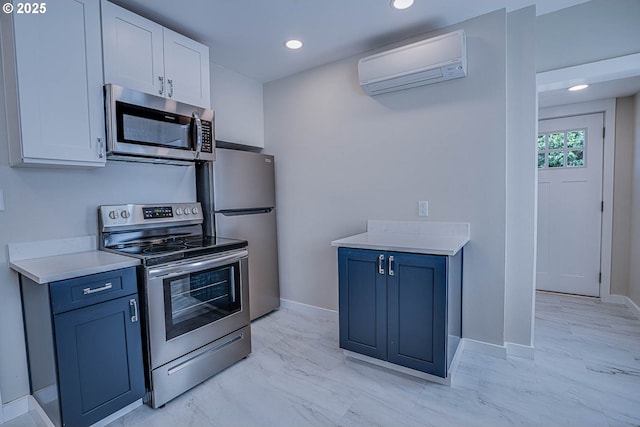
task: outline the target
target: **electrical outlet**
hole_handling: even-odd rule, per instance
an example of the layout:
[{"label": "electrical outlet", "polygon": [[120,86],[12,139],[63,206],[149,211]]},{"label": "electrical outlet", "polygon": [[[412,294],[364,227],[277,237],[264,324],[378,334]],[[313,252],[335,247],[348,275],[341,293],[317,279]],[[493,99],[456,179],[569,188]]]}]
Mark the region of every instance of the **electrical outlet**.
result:
[{"label": "electrical outlet", "polygon": [[418,204],[418,215],[421,216],[428,216],[428,201],[419,201]]}]

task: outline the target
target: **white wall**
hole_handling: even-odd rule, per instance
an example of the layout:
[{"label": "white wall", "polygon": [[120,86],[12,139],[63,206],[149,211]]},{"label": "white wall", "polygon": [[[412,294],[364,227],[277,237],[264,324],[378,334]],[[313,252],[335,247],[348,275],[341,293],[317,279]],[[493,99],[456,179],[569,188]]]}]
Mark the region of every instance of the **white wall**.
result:
[{"label": "white wall", "polygon": [[282,298],[331,309],[337,309],[337,253],[329,241],[364,231],[366,219],[417,220],[417,200],[429,200],[430,221],[462,221],[471,223],[471,241],[465,250],[463,334],[467,337],[502,345],[504,333],[506,171],[505,166],[506,130],[506,17],[504,11],[499,11],[426,35],[421,38],[461,29],[467,32],[469,77],[373,98],[364,95],[358,84],[357,63],[360,55],[265,84],[265,148],[276,155],[280,274]]},{"label": "white wall", "polygon": [[548,71],[639,52],[640,28],[638,22],[640,15],[640,0],[595,0],[538,17],[537,24],[536,68],[538,72]]},{"label": "white wall", "polygon": [[640,263],[637,261],[640,260],[640,92],[634,96],[634,129],[633,138],[634,142],[633,149],[633,167],[632,178],[631,211],[630,256],[629,285],[628,296],[636,305],[640,306]]},{"label": "white wall", "polygon": [[187,167],[118,163],[109,162],[105,168],[86,170],[72,169],[10,168],[8,164],[8,146],[5,119],[4,93],[0,89],[0,189],[4,190],[5,211],[0,212],[0,388],[4,404],[29,393],[29,388],[18,277],[8,266],[7,243],[90,235],[97,234],[97,209],[98,205],[130,202],[141,203],[195,201],[195,181],[193,167]]},{"label": "white wall", "polygon": [[611,268],[611,294],[629,295],[629,285],[631,230],[632,184],[634,156],[634,97],[624,97],[616,100],[615,158],[613,222]]},{"label": "white wall", "polygon": [[537,129],[537,120],[535,58],[529,53],[535,50],[536,38],[536,14],[535,7],[530,7],[507,14],[507,126],[506,189],[507,193],[506,240],[505,333],[505,341],[526,346],[532,346],[533,337],[534,313],[537,204],[537,176],[535,140]]}]

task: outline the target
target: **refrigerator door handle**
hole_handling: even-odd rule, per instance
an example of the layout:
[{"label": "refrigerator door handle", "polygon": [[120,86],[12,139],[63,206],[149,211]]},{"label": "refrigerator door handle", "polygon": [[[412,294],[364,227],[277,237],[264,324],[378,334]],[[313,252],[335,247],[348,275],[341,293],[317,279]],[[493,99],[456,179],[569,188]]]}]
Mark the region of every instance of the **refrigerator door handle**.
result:
[{"label": "refrigerator door handle", "polygon": [[225,216],[235,216],[244,215],[261,214],[270,213],[274,208],[257,208],[255,209],[249,209],[227,210],[222,210],[217,212]]}]

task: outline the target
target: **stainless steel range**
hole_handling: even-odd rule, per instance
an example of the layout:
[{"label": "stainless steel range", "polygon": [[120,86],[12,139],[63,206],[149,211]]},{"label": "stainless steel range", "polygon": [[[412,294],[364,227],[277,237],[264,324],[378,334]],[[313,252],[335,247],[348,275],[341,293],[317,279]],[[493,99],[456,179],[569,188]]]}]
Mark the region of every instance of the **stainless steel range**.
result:
[{"label": "stainless steel range", "polygon": [[248,254],[246,241],[204,236],[202,232],[202,209],[199,203],[170,203],[172,204],[100,206],[99,211],[100,239],[101,249],[141,259],[142,263],[138,270],[139,292],[143,305],[142,312],[143,328],[146,340],[145,361],[147,388],[147,404],[156,408],[250,354],[251,348],[248,285]]}]

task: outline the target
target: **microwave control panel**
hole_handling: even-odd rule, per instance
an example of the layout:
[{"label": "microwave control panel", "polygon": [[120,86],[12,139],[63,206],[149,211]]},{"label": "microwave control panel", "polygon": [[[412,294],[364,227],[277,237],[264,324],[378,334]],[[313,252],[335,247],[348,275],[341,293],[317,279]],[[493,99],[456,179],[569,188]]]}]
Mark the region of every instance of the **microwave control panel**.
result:
[{"label": "microwave control panel", "polygon": [[213,141],[212,122],[202,120],[202,146],[201,151],[207,153],[213,153]]}]

